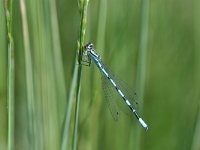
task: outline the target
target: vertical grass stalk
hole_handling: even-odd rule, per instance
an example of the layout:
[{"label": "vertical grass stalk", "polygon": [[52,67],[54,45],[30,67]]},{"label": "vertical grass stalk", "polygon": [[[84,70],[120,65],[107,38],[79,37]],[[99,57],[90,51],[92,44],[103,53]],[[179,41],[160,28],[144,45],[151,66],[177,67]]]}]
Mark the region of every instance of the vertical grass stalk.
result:
[{"label": "vertical grass stalk", "polygon": [[[75,111],[74,124],[74,128],[72,142],[72,148],[73,150],[77,149],[78,130],[78,116],[79,112],[80,96],[81,82],[80,84],[82,68],[81,65],[76,66],[76,62],[75,60],[73,75],[68,98],[68,104],[67,109],[65,122],[64,127],[62,140],[61,145],[61,150],[64,150],[70,147],[68,146],[69,140],[69,130],[71,114],[73,97],[75,90],[75,82],[77,82],[76,93],[76,102]],[[81,64],[82,56],[83,52],[84,40],[86,27],[87,13],[87,9],[89,0],[79,0],[78,3],[81,16],[80,30],[78,44],[77,48],[78,50],[78,63]]]},{"label": "vertical grass stalk", "polygon": [[142,0],[141,21],[140,39],[139,48],[138,60],[137,67],[137,77],[136,81],[138,92],[141,98],[141,101],[143,101],[144,96],[145,82],[146,76],[145,78],[146,72],[146,66],[147,54],[148,36],[148,29],[149,11],[149,0]]},{"label": "vertical grass stalk", "polygon": [[[145,88],[145,84],[146,76],[145,78],[146,72],[146,68],[147,62],[146,64],[147,56],[147,52],[148,38],[148,34],[149,16],[149,0],[142,0],[141,7],[141,21],[140,38],[139,49],[138,56],[137,67],[136,82],[136,86],[138,94],[140,97],[140,105],[141,109],[143,106],[144,92]],[[136,149],[140,149],[141,133],[141,128],[138,128],[137,133],[136,143],[135,145]]]},{"label": "vertical grass stalk", "polygon": [[22,19],[22,27],[24,44],[25,56],[25,62],[26,80],[27,98],[28,117],[29,126],[28,130],[29,136],[29,147],[30,149],[34,149],[36,148],[35,143],[35,134],[36,130],[34,124],[34,114],[35,110],[34,97],[34,93],[33,76],[32,62],[30,44],[28,28],[28,25],[26,13],[26,5],[24,1],[25,0],[20,0],[20,7]]},{"label": "vertical grass stalk", "polygon": [[68,103],[67,107],[66,118],[65,120],[63,132],[61,144],[61,150],[66,150],[68,146],[67,146],[69,142],[68,139],[69,141],[69,130],[70,122],[72,107],[73,97],[75,92],[76,82],[78,70],[78,66],[75,64],[74,70],[73,73],[72,81],[70,87],[70,89],[68,97]]},{"label": "vertical grass stalk", "polygon": [[[13,1],[11,0],[9,2],[6,0],[4,2],[4,3],[6,18],[7,27],[8,41],[8,98],[7,96],[8,100],[8,150],[13,150],[14,148],[14,85],[15,77],[14,68],[15,63],[14,54],[14,46],[12,28],[12,17]],[[8,10],[8,6],[9,4],[9,8]]]},{"label": "vertical grass stalk", "polygon": [[[195,8],[194,6],[194,27],[195,33],[194,35],[196,40],[195,41],[195,49],[194,47],[195,52],[194,56],[195,56],[193,60],[194,60],[195,68],[195,80],[193,81],[199,81],[200,71],[200,62],[199,58],[200,54],[200,42],[199,44],[200,36],[200,31],[199,27],[200,23],[199,17],[200,13],[200,1],[195,1],[194,4]],[[197,95],[198,109],[197,113],[196,124],[194,125],[193,136],[191,147],[191,150],[199,150],[200,148],[200,141],[199,143],[200,135],[200,111],[199,90],[200,87],[199,82],[195,82],[195,87]],[[194,95],[193,97],[195,97]]]},{"label": "vertical grass stalk", "polygon": [[[62,53],[60,43],[59,27],[58,23],[57,6],[57,1],[55,0],[51,0],[50,2],[49,0],[50,8],[50,12],[51,28],[52,40],[53,56],[53,60],[55,72],[56,88],[58,90],[56,90],[58,97],[62,103],[61,103],[62,105],[65,100],[66,102],[66,88],[65,84],[64,69],[63,64]],[[63,112],[59,111],[59,117],[60,115],[59,122],[63,119]],[[58,107],[61,107],[59,103]]]},{"label": "vertical grass stalk", "polygon": [[76,103],[75,112],[74,127],[73,137],[72,141],[73,139],[72,145],[73,143],[72,147],[72,150],[76,150],[77,148],[78,131],[78,125],[79,111],[80,97],[81,83],[80,84],[81,76],[81,66],[79,66],[78,71],[77,85],[76,96]]},{"label": "vertical grass stalk", "polygon": [[200,110],[198,107],[197,116],[196,123],[193,135],[192,145],[191,146],[191,150],[199,150],[200,148],[199,137],[200,139]]},{"label": "vertical grass stalk", "polygon": [[102,0],[100,1],[99,2],[99,8],[98,21],[97,36],[97,40],[96,49],[101,50],[101,49],[103,50],[104,49],[105,41],[106,26],[107,16],[107,0]]},{"label": "vertical grass stalk", "polygon": [[0,145],[0,149],[5,150],[7,147],[7,116],[8,118],[7,113],[7,93],[6,91],[7,87],[7,57],[6,59],[7,53],[7,41],[6,23],[4,7],[3,1],[0,1],[0,39],[0,71],[1,69],[0,78],[0,134],[0,139],[1,143]]},{"label": "vertical grass stalk", "polygon": [[79,3],[79,8],[81,16],[80,31],[79,37],[78,52],[79,50],[78,56],[78,60],[79,64],[78,69],[77,86],[76,95],[76,103],[75,112],[74,127],[73,138],[72,149],[75,150],[77,149],[78,130],[78,118],[79,110],[80,98],[81,82],[80,84],[82,70],[82,66],[80,65],[82,60],[83,49],[85,36],[86,27],[87,17],[87,12],[88,4],[89,0],[80,0]]},{"label": "vertical grass stalk", "polygon": [[[105,52],[106,52],[105,49],[106,30],[107,16],[107,9],[108,1],[106,0],[100,0],[98,3],[99,8],[98,15],[98,23],[96,41],[96,46],[95,46],[99,53],[100,52],[102,54],[102,58]],[[97,123],[94,125],[100,130],[97,130],[97,136],[94,138],[93,136],[93,143],[97,143],[96,147],[98,148],[96,149],[103,149],[102,146],[102,139],[104,132],[104,127],[103,129],[104,123],[101,119],[103,118],[99,117]],[[94,78],[95,77],[96,77],[99,72],[94,72],[91,77],[93,81],[92,83],[92,89],[97,89],[99,91],[101,91],[102,84],[100,87],[99,85],[101,81],[99,80],[93,80]],[[101,108],[101,112],[102,111],[105,109]],[[103,98],[99,96],[98,98]],[[98,89],[99,87],[101,89]],[[95,95],[95,93],[92,94]],[[103,107],[103,105],[100,106]],[[96,140],[97,142],[94,141]],[[92,98],[92,95],[91,96]]]}]

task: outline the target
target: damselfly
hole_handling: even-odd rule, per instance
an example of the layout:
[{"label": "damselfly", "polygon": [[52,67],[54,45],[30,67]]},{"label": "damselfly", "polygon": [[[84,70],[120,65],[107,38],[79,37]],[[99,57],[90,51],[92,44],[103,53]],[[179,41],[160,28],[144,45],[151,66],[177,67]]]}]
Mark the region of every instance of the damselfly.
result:
[{"label": "damselfly", "polygon": [[93,44],[91,43],[89,43],[85,45],[86,52],[85,50],[85,55],[87,55],[89,61],[89,65],[92,63],[90,62],[94,62],[99,69],[101,73],[105,76],[117,93],[118,93],[125,103],[130,110],[135,116],[144,129],[147,130],[148,128],[147,124],[143,121],[143,120],[138,114],[131,100],[130,96],[126,93],[126,89],[125,88],[124,90],[122,86],[119,86],[118,82],[114,80],[114,77],[102,62],[101,57],[97,54],[93,48]]}]

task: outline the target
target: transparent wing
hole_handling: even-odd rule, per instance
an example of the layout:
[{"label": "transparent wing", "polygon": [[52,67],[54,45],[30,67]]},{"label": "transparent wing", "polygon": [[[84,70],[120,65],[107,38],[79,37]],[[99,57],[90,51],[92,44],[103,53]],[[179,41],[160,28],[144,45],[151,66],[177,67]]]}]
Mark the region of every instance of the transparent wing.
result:
[{"label": "transparent wing", "polygon": [[111,82],[106,78],[108,77],[105,77],[102,73],[102,78],[101,76],[102,82],[102,87],[103,91],[107,104],[108,107],[111,113],[111,114],[115,121],[117,121],[119,117],[119,113],[118,106],[116,102],[117,99],[119,99],[119,96],[116,95],[116,93],[115,89],[111,86],[109,82]]},{"label": "transparent wing", "polygon": [[117,76],[114,76],[112,77],[118,87],[129,101],[134,108],[138,108],[138,104],[139,105],[137,96],[136,92],[129,87],[124,81],[120,80]]},{"label": "transparent wing", "polygon": [[[117,120],[120,112],[121,111],[128,115],[133,115],[132,113],[125,102],[124,101],[113,86],[110,82],[110,81],[102,72],[102,86],[105,97],[108,103],[108,106],[113,117],[116,120],[117,117]],[[137,97],[135,92],[129,88],[126,83],[121,80],[115,75],[101,62],[102,65],[112,79],[113,79],[117,86],[122,92],[129,101],[134,108],[137,108],[138,106]]]},{"label": "transparent wing", "polygon": [[106,65],[101,62],[102,65],[111,78],[113,79],[118,87],[123,93],[130,102],[133,107],[138,107],[138,102],[137,95],[135,91],[136,90],[131,89],[126,82],[122,81],[115,73],[115,76],[109,68],[108,69]]}]

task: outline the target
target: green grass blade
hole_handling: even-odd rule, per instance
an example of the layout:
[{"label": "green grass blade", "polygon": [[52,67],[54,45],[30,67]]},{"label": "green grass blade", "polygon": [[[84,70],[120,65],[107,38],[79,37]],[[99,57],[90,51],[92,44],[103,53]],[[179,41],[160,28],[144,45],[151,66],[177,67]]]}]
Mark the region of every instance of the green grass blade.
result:
[{"label": "green grass blade", "polygon": [[8,54],[8,150],[13,150],[14,148],[14,51],[13,53],[14,48],[12,43],[14,42],[12,41],[10,41],[8,51],[9,51]]},{"label": "green grass blade", "polygon": [[59,109],[58,108],[59,117],[59,121],[61,125],[64,117],[64,111],[63,102],[65,105],[66,97],[66,90],[64,72],[63,61],[62,57],[62,53],[60,43],[59,28],[58,23],[56,3],[56,0],[51,0],[49,1],[50,5],[50,13],[52,38],[53,57],[53,60],[55,72],[56,88],[57,95],[60,102],[58,105]]},{"label": "green grass blade", "polygon": [[200,135],[200,110],[198,110],[197,118],[195,128],[193,135],[192,146],[191,145],[191,150],[199,150],[200,148],[200,141],[199,143]]},{"label": "green grass blade", "polygon": [[[15,67],[14,69],[15,65],[14,48],[13,34],[12,31],[12,19],[13,1],[11,0],[9,2],[6,0],[5,1],[5,10],[7,27],[8,41],[8,98],[7,96],[8,100],[8,150],[13,150],[14,148],[14,87],[15,71],[14,73]],[[9,5],[9,8],[8,6]]]},{"label": "green grass blade", "polygon": [[194,61],[195,71],[194,75],[195,81],[195,95],[193,95],[193,99],[194,97],[198,103],[197,114],[197,118],[196,116],[195,123],[192,138],[191,150],[199,150],[200,148],[200,141],[199,143],[200,137],[200,109],[199,92],[200,86],[198,81],[200,76],[200,58],[199,60],[200,52],[200,42],[199,44],[200,36],[200,28],[199,30],[200,22],[199,17],[200,13],[199,8],[200,10],[200,1],[195,1],[194,4],[194,27],[195,33],[194,35],[196,40],[195,41],[195,56]]},{"label": "green grass blade", "polygon": [[[34,123],[34,128],[37,128],[36,134],[29,139],[31,140],[35,140],[35,149],[60,149],[60,130],[61,124],[59,112],[63,108],[58,108],[65,98],[65,95],[60,93],[62,91],[66,89],[58,90],[64,87],[63,84],[65,84],[64,80],[62,77],[62,60],[57,60],[59,59],[56,51],[60,51],[59,39],[57,39],[58,29],[51,29],[56,27],[55,23],[56,19],[50,14],[57,10],[52,9],[53,2],[42,0],[36,0],[34,1],[26,1],[27,11],[27,17],[31,44],[30,42],[33,71],[33,85],[34,99],[35,109],[33,113],[35,118]],[[54,22],[54,25],[51,23]]]},{"label": "green grass blade", "polygon": [[[139,45],[138,56],[136,72],[136,86],[137,92],[140,98],[140,108],[142,108],[143,104],[144,95],[145,87],[147,64],[147,53],[148,47],[147,49],[148,43],[148,37],[149,19],[149,0],[142,0],[141,5],[141,13],[140,38]],[[141,128],[139,127],[137,127],[136,134],[136,139],[134,147],[136,147],[136,149],[140,149],[141,135]],[[145,118],[144,116],[143,118]],[[148,125],[148,122],[147,123]]]},{"label": "green grass blade", "polygon": [[1,143],[0,145],[0,149],[4,150],[7,149],[7,112],[7,94],[6,90],[7,86],[6,87],[7,73],[7,61],[6,56],[7,58],[7,54],[6,33],[6,27],[5,14],[3,6],[3,1],[0,1],[0,38],[0,66],[1,70],[0,77],[0,134],[0,139]]},{"label": "green grass blade", "polygon": [[67,108],[66,117],[65,121],[64,126],[61,144],[61,150],[65,150],[70,147],[68,146],[69,142],[68,140],[69,140],[70,133],[69,135],[69,130],[71,115],[73,101],[75,90],[77,78],[78,68],[78,67],[75,63],[74,68],[74,69],[71,82],[70,86],[70,90],[68,96],[68,103]]},{"label": "green grass blade", "polygon": [[78,66],[78,74],[77,83],[76,98],[76,102],[75,113],[74,126],[74,130],[72,142],[73,146],[72,144],[72,150],[76,150],[77,148],[78,131],[78,126],[79,110],[80,98],[81,84],[80,86],[81,82],[80,84],[81,80],[82,66]]},{"label": "green grass blade", "polygon": [[140,38],[138,54],[137,68],[136,72],[137,71],[136,83],[137,89],[139,91],[137,91],[141,98],[140,102],[143,102],[145,86],[145,82],[146,78],[145,75],[146,75],[147,57],[148,47],[147,49],[148,43],[148,35],[149,17],[149,0],[142,0],[141,17],[141,23]]},{"label": "green grass blade", "polygon": [[34,122],[35,118],[34,113],[36,110],[35,111],[34,96],[33,76],[32,61],[31,52],[29,34],[28,27],[27,14],[26,9],[26,5],[24,0],[20,0],[20,7],[22,19],[23,37],[24,43],[25,57],[25,61],[26,79],[27,99],[28,117],[28,122],[29,126],[28,127],[29,139],[32,139],[28,141],[29,143],[29,149],[36,149],[37,145],[35,145],[36,134],[36,130]]},{"label": "green grass blade", "polygon": [[80,0],[79,3],[79,7],[81,16],[80,33],[79,37],[78,52],[79,50],[78,59],[79,64],[78,69],[77,83],[76,98],[75,116],[74,121],[74,129],[72,143],[72,149],[75,150],[77,149],[78,130],[78,118],[80,99],[81,82],[82,66],[80,65],[82,60],[83,50],[85,35],[86,28],[87,16],[87,11],[89,0]]},{"label": "green grass blade", "polygon": [[99,12],[98,16],[99,14],[98,18],[97,39],[97,43],[95,47],[97,50],[98,48],[98,51],[106,49],[104,48],[105,42],[106,27],[107,15],[107,2],[106,0],[102,0],[100,1],[99,2]]}]

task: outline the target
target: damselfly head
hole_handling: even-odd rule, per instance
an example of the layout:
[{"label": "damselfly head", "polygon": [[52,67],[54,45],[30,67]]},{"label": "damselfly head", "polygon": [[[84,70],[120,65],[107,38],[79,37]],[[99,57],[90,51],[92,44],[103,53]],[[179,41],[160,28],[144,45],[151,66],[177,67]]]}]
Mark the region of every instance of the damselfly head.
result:
[{"label": "damselfly head", "polygon": [[88,50],[92,50],[93,49],[93,45],[90,41],[89,43],[87,43],[84,47]]}]

